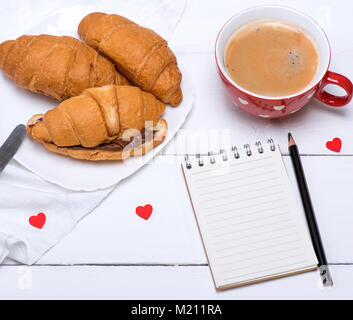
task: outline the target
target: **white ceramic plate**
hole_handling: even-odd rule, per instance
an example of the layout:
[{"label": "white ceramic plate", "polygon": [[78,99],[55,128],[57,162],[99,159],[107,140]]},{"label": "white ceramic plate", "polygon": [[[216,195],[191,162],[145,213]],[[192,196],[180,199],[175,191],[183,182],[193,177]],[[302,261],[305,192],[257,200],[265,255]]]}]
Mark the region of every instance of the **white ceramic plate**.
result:
[{"label": "white ceramic plate", "polygon": [[[27,137],[15,157],[16,160],[28,169],[48,181],[69,189],[77,191],[90,191],[107,188],[115,184],[134,173],[154,157],[174,136],[182,126],[193,105],[194,95],[192,80],[181,63],[180,67],[183,74],[182,86],[184,97],[182,104],[175,108],[168,106],[163,118],[167,120],[169,128],[166,141],[145,156],[133,158],[123,162],[103,162],[97,163],[76,160],[49,152],[39,143]],[[29,118],[35,114],[42,113],[58,105],[57,101],[28,91],[17,87],[14,83],[0,72],[0,87],[2,98],[2,117],[0,117],[0,143],[4,142],[15,126],[21,123],[26,124]],[[75,37],[78,23],[83,16],[92,10],[80,6],[76,6],[52,15],[31,29],[27,34],[38,34],[45,33],[57,35],[67,34]]]}]

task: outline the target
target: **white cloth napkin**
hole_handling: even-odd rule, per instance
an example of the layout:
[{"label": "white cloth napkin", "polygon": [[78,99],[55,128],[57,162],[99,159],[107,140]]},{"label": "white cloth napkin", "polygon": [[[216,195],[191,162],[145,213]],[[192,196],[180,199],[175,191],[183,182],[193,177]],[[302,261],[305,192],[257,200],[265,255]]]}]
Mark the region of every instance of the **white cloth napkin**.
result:
[{"label": "white cloth napkin", "polygon": [[[8,258],[30,265],[39,260],[42,255],[69,233],[82,218],[91,212],[110,194],[115,187],[95,192],[72,192],[47,182],[30,172],[13,160],[0,175],[0,263]],[[0,13],[0,40],[6,40],[19,36],[51,14],[60,12],[63,20],[77,24],[86,13],[97,11],[121,14],[157,31],[166,39],[170,39],[187,5],[187,0],[132,0],[128,1],[120,0],[101,0],[97,6],[97,1],[86,0],[72,6],[72,1],[68,0],[48,1],[30,1],[21,0],[14,2],[5,2]],[[46,223],[41,230],[30,225],[29,218],[43,212],[46,216]]]},{"label": "white cloth napkin", "polygon": [[[71,231],[79,220],[96,208],[113,189],[106,190],[88,193],[82,192],[72,192],[47,182],[25,169],[14,161],[12,161],[0,176],[0,262],[6,257],[8,257],[25,264],[32,264],[38,260],[45,252]],[[46,216],[46,223],[42,229],[35,228],[29,224],[29,218],[43,212]]]}]

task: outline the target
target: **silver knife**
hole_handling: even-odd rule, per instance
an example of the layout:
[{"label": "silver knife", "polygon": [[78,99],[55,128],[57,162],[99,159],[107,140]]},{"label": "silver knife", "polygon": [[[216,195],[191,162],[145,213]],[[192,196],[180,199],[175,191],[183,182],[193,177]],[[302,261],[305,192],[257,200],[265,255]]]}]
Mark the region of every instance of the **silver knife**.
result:
[{"label": "silver knife", "polygon": [[16,127],[5,142],[0,148],[0,173],[4,170],[7,165],[14,156],[18,150],[20,146],[26,135],[26,128],[27,127],[22,124]]}]

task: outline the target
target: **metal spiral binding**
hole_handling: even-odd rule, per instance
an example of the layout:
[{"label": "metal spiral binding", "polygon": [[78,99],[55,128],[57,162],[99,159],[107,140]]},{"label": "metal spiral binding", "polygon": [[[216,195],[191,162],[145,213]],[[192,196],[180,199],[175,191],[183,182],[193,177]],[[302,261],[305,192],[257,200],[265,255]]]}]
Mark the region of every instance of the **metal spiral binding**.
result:
[{"label": "metal spiral binding", "polygon": [[260,141],[257,141],[255,144],[258,149],[258,151],[260,154],[264,153],[264,150]]},{"label": "metal spiral binding", "polygon": [[249,155],[249,158],[252,154],[251,148],[249,144],[245,144],[244,147],[245,150],[246,148],[246,153],[248,157]]},{"label": "metal spiral binding", "polygon": [[225,149],[221,149],[220,152],[221,155],[223,155],[222,158],[224,162],[228,161],[228,157],[227,153]]},{"label": "metal spiral binding", "polygon": [[235,159],[239,159],[240,157],[240,155],[238,151],[237,147],[233,146],[232,148],[232,152],[234,155]]},{"label": "metal spiral binding", "polygon": [[211,164],[215,164],[216,162],[216,158],[215,160],[214,153],[212,152],[208,152],[208,156],[210,157],[210,162]]},{"label": "metal spiral binding", "polygon": [[199,167],[203,167],[204,165],[203,159],[201,155],[202,154],[198,154],[197,153],[196,158],[198,161],[198,163]]},{"label": "metal spiral binding", "polygon": [[192,166],[190,160],[189,155],[186,155],[185,158],[186,167],[188,170],[192,169]]},{"label": "metal spiral binding", "polygon": [[[228,154],[227,153],[225,149],[221,149],[219,153],[222,157],[222,160],[225,162],[229,160]],[[231,149],[235,159],[239,159],[240,158],[240,154],[237,147],[233,146]],[[273,139],[271,138],[267,140],[267,142],[270,146],[270,150],[274,152],[276,150],[276,146]],[[204,160],[201,154],[196,154],[196,158],[198,162],[198,166],[203,167],[204,165]],[[246,144],[245,143],[244,148],[248,157],[252,156],[252,150],[250,144]],[[255,144],[259,153],[262,154],[264,153],[264,148],[261,142],[257,141]],[[215,153],[211,152],[208,152],[208,156],[211,164],[215,164],[216,160]],[[192,163],[191,163],[189,155],[186,155],[185,158],[186,168],[188,169],[192,169]]]},{"label": "metal spiral binding", "polygon": [[271,145],[270,146],[271,151],[275,152],[274,151],[276,150],[276,146],[273,139],[272,138],[268,139],[267,143]]}]

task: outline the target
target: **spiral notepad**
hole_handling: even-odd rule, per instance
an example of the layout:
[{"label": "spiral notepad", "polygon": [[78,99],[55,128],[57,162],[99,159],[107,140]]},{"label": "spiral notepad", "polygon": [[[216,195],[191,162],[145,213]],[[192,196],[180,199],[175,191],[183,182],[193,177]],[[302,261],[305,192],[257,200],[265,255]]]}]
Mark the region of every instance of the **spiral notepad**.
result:
[{"label": "spiral notepad", "polygon": [[182,166],[189,193],[216,288],[221,290],[317,269],[317,259],[305,223],[304,217],[299,209],[295,199],[280,151],[271,138],[266,145],[258,141],[252,146],[247,144],[242,148],[233,147],[229,152],[222,150],[216,154],[210,152],[207,156],[187,156]]}]

